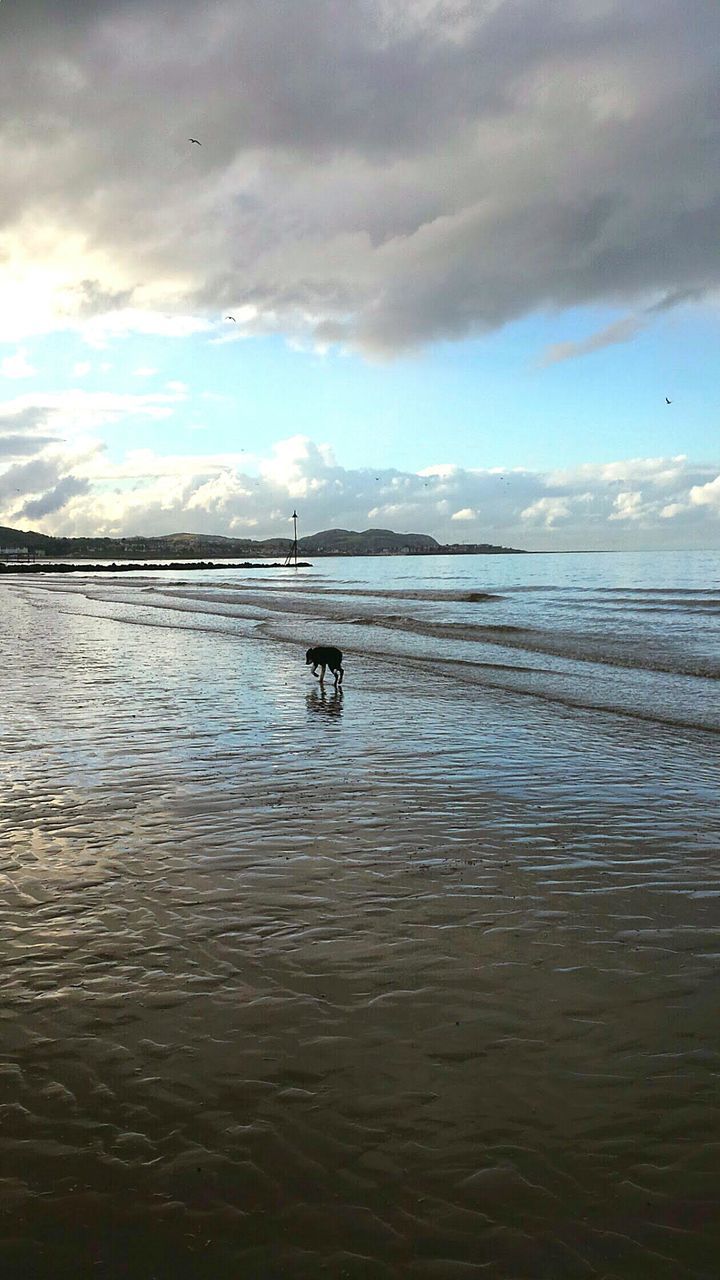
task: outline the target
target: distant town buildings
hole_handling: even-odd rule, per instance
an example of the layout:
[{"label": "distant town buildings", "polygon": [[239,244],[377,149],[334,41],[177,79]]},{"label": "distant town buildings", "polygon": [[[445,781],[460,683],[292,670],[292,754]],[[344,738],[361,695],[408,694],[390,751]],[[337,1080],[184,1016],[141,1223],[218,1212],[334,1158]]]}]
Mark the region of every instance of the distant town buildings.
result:
[{"label": "distant town buildings", "polygon": [[27,562],[34,561],[38,558],[44,556],[44,551],[22,547],[0,547],[0,561],[6,562],[10,561],[14,562],[18,561]]}]

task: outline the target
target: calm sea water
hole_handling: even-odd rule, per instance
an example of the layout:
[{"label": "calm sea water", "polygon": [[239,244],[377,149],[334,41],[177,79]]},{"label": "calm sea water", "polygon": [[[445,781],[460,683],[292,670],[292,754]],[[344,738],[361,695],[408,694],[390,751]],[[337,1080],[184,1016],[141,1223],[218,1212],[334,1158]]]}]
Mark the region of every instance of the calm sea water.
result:
[{"label": "calm sea water", "polygon": [[[106,613],[149,625],[208,627],[284,641],[336,643],[346,652],[351,666],[368,659],[403,664],[408,679],[432,678],[498,687],[588,709],[599,708],[689,727],[720,729],[720,552],[688,552],[408,558],[322,559],[306,570],[217,570],[182,575],[134,573],[109,580],[99,575],[85,584],[88,600],[122,609]],[[57,589],[77,593],[78,585],[60,579]]]},{"label": "calm sea water", "polygon": [[[0,856],[0,1266],[7,1277],[335,1279],[714,1280],[720,1246],[718,729],[718,555],[701,554],[320,560],[310,569],[23,576],[3,581]],[[336,642],[346,651],[344,689],[320,688],[303,662],[306,646]]]}]

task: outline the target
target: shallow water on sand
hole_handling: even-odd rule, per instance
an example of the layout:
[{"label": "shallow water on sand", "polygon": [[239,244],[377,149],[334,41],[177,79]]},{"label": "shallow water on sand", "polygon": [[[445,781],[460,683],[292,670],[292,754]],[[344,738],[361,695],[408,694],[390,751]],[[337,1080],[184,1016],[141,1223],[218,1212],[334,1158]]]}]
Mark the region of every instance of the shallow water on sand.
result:
[{"label": "shallow water on sand", "polygon": [[71,586],[63,575],[36,580],[39,596],[55,593],[77,610],[85,597],[87,611],[150,628],[192,628],[235,634],[258,634],[307,647],[309,642],[334,643],[349,653],[372,656],[375,663],[401,665],[414,683],[427,673],[475,688],[498,688],[564,706],[614,712],[664,724],[720,731],[720,552],[681,553],[457,556],[320,560],[304,570],[225,569],[182,574],[135,567],[132,573],[78,577]]},{"label": "shallow water on sand", "polygon": [[[285,612],[275,628],[264,617],[152,616],[124,581],[122,603],[65,580],[59,593],[18,581],[4,585],[1,872],[0,1259],[4,1275],[143,1277],[419,1277],[709,1279],[718,1273],[718,979],[717,736],[447,678],[389,653],[383,662],[353,654],[342,693],[312,683]],[[177,590],[202,590],[190,574]]]}]

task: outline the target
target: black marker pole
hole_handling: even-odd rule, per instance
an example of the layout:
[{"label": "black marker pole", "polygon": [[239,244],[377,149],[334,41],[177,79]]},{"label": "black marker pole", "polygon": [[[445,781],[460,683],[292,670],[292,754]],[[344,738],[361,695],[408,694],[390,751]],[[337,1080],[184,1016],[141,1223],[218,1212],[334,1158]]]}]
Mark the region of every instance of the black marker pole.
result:
[{"label": "black marker pole", "polygon": [[296,569],[298,566],[298,551],[297,528],[297,513],[294,509],[292,516],[294,527],[294,533],[293,544],[285,562],[286,566],[293,564]]}]

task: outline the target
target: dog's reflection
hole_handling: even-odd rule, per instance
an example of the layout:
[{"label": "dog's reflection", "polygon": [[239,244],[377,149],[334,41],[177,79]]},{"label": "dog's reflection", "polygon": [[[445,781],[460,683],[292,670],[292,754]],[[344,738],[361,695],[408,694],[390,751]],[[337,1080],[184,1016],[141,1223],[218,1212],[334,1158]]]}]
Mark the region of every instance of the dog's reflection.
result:
[{"label": "dog's reflection", "polygon": [[306,704],[308,711],[324,716],[338,718],[342,716],[343,708],[343,691],[341,686],[335,687],[329,694],[323,686],[319,686],[312,689],[306,696]]}]

